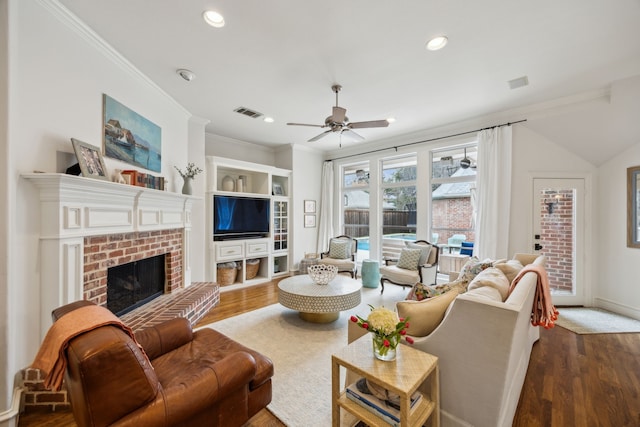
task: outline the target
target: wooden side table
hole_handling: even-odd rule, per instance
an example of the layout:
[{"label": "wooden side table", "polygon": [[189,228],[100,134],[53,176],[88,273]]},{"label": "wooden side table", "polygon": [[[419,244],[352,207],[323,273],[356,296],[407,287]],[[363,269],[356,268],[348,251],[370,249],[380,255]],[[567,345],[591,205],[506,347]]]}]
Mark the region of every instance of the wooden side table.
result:
[{"label": "wooden side table", "polygon": [[[340,427],[340,413],[341,407],[372,427],[389,427],[387,423],[376,415],[347,398],[340,384],[340,365],[400,396],[400,426],[422,426],[429,420],[432,427],[440,427],[438,357],[415,349],[408,345],[399,345],[395,361],[387,362],[374,359],[371,336],[367,334],[332,355],[332,419],[333,427]],[[422,395],[420,400],[410,409],[410,397],[418,389]]]}]

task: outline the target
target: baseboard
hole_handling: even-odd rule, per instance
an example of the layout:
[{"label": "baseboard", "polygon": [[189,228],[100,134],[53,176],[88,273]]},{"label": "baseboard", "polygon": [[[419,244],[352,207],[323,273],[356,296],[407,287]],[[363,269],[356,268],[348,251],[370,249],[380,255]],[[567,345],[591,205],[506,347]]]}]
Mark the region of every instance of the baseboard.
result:
[{"label": "baseboard", "polygon": [[613,301],[599,297],[595,297],[593,300],[594,307],[602,308],[603,309],[619,314],[639,320],[640,320],[640,309],[626,305]]},{"label": "baseboard", "polygon": [[23,392],[22,388],[14,388],[11,407],[4,411],[0,413],[0,427],[14,427],[18,425],[18,416],[20,409],[20,405],[22,393]]}]

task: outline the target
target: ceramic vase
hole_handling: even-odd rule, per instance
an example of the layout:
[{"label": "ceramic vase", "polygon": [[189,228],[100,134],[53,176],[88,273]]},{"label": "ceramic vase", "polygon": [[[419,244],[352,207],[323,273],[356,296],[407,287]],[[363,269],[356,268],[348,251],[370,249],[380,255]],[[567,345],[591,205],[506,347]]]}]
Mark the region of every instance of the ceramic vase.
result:
[{"label": "ceramic vase", "polygon": [[193,178],[191,177],[185,177],[184,179],[184,183],[182,189],[182,194],[189,195],[193,194],[192,193],[192,184]]}]

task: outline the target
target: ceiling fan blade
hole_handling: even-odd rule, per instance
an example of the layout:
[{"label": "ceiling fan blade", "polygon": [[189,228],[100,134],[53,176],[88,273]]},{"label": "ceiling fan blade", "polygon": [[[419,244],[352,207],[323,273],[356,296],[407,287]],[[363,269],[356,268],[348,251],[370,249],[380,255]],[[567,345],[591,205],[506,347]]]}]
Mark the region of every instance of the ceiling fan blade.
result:
[{"label": "ceiling fan blade", "polygon": [[318,127],[322,128],[326,126],[327,125],[317,125],[313,124],[295,123],[287,123],[287,125],[301,126]]},{"label": "ceiling fan blade", "polygon": [[338,106],[334,106],[333,108],[332,115],[332,121],[336,123],[344,123],[346,115],[346,109]]},{"label": "ceiling fan blade", "polygon": [[383,127],[387,127],[390,123],[386,120],[376,120],[372,121],[365,121],[361,122],[349,123],[349,128],[366,128]]},{"label": "ceiling fan blade", "polygon": [[308,142],[314,142],[320,139],[328,134],[332,132],[332,130],[330,129],[308,140]]},{"label": "ceiling fan blade", "polygon": [[359,141],[363,141],[365,138],[352,130],[347,128],[346,128],[340,133],[343,135],[345,135],[355,140]]}]

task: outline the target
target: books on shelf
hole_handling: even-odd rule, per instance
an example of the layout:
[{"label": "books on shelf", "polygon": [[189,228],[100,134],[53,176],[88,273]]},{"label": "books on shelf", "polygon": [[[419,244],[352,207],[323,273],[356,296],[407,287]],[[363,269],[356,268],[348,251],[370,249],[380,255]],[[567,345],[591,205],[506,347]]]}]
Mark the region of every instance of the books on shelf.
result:
[{"label": "books on shelf", "polygon": [[145,173],[135,170],[123,170],[121,173],[124,178],[126,183],[131,185],[160,190],[165,190],[165,181],[164,177],[160,177]]},{"label": "books on shelf", "polygon": [[[364,393],[357,388],[357,381],[346,388],[346,397],[371,412],[375,414],[386,422],[395,427],[400,426],[400,411],[399,406],[388,400],[383,400],[371,394]],[[413,408],[417,402],[421,399],[422,395],[420,392],[416,391],[411,397],[410,408]]]}]

